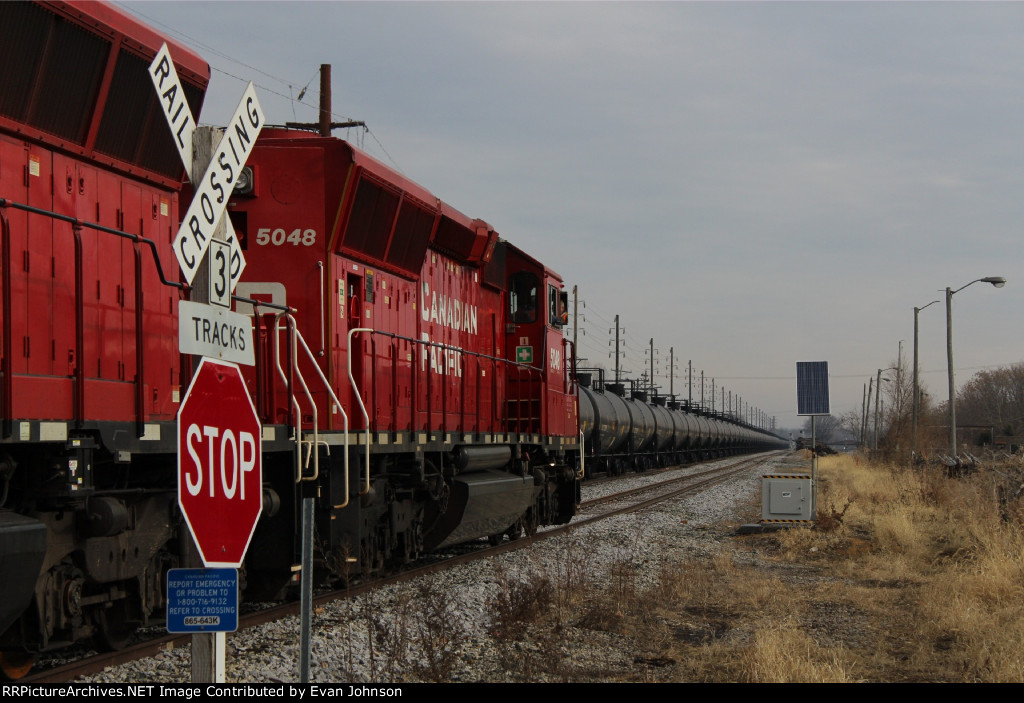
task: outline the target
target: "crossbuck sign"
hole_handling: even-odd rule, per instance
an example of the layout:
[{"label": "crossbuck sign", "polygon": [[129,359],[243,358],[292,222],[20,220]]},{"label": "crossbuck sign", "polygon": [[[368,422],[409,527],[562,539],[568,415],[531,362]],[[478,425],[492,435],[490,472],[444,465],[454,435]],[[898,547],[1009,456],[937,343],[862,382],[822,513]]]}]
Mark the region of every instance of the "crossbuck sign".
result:
[{"label": "crossbuck sign", "polygon": [[[160,98],[160,103],[195,192],[193,199],[174,241],[174,251],[187,282],[191,284],[226,208],[233,184],[251,152],[264,123],[264,116],[253,85],[249,83],[206,172],[198,180],[192,172],[192,137],[196,125],[165,43],[149,67],[150,76]],[[235,234],[227,221],[227,241],[231,248],[229,260],[230,290],[234,289],[246,264]]]}]

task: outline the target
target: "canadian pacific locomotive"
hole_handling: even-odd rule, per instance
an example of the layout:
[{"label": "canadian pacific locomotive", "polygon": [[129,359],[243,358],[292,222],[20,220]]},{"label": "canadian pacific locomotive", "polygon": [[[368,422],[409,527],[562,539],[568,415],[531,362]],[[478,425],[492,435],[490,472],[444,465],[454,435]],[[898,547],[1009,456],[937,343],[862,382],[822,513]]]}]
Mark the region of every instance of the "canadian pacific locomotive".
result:
[{"label": "canadian pacific locomotive", "polygon": [[[300,498],[316,498],[316,572],[327,581],[400,564],[427,550],[480,537],[501,538],[572,519],[583,473],[608,472],[781,445],[772,434],[655,399],[623,398],[623,389],[598,381],[579,388],[572,347],[563,334],[567,301],[560,275],[507,241],[483,220],[471,219],[343,140],[296,130],[264,128],[227,209],[248,261],[235,304],[253,324],[256,364],[242,369],[262,425],[264,510],[241,573],[248,597],[275,594],[296,574]],[[2,221],[0,382],[0,664],[9,677],[23,673],[38,653],[87,638],[109,647],[122,646],[136,626],[162,619],[165,573],[185,562],[189,537],[176,503],[176,414],[195,365],[176,345],[177,311],[189,288],[167,272],[175,261],[171,245],[188,197],[181,192],[183,170],[147,71],[160,46],[167,41],[193,115],[199,113],[210,72],[202,58],[110,6],[93,3],[0,3],[0,217]]]}]

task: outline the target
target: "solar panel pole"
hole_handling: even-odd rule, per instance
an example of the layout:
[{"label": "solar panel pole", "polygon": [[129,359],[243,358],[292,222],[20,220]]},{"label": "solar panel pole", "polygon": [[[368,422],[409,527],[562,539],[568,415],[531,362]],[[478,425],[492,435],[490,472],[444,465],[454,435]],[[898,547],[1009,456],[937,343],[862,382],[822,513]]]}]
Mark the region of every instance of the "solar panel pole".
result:
[{"label": "solar panel pole", "polygon": [[817,469],[816,436],[816,415],[811,415],[811,452],[812,450],[811,473],[811,519],[816,521],[816,501]]}]

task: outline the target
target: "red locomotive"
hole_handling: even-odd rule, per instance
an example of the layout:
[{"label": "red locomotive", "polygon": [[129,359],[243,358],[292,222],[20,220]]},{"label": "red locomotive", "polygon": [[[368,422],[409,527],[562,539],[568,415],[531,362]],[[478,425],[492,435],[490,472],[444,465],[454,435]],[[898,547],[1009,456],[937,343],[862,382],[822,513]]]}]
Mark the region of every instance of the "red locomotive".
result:
[{"label": "red locomotive", "polygon": [[[505,241],[486,222],[471,219],[342,140],[299,131],[265,128],[248,162],[246,186],[236,190],[228,210],[248,265],[237,295],[289,307],[295,312],[261,314],[261,359],[292,358],[292,391],[273,363],[251,369],[249,383],[257,392],[257,411],[288,443],[297,438],[319,467],[314,471],[307,459],[298,470],[290,452],[272,455],[275,443],[265,441],[264,480],[278,496],[295,495],[295,485],[318,473],[317,550],[337,576],[405,561],[426,550],[479,537],[530,532],[539,524],[567,522],[575,512],[578,427],[575,387],[566,360],[573,358],[562,335],[566,300],[559,276]],[[258,526],[246,565],[248,582],[279,586],[294,562],[295,501],[283,500],[279,512]],[[285,349],[289,325],[302,337]]]},{"label": "red locomotive", "polygon": [[[294,576],[299,557],[299,503],[304,496],[316,499],[315,556],[318,577],[336,580],[402,563],[429,549],[482,537],[511,537],[572,518],[585,466],[610,471],[775,445],[777,438],[745,425],[618,397],[602,384],[579,394],[570,344],[565,340],[566,296],[560,276],[505,240],[486,222],[466,216],[342,140],[295,130],[265,128],[232,195],[227,211],[248,263],[236,293],[236,309],[251,316],[257,364],[243,369],[262,424],[264,509],[241,574],[247,597],[275,594]],[[0,655],[0,670],[12,677],[25,673],[38,653],[88,638],[108,647],[123,646],[137,626],[163,619],[165,571],[186,563],[189,537],[176,503],[176,413],[193,371],[193,359],[177,351],[178,304],[189,290],[171,270],[175,261],[171,245],[187,201],[180,194],[184,172],[146,68],[166,40],[193,115],[199,113],[210,69],[202,59],[113,7],[93,2],[0,3],[0,62],[6,81],[0,93],[0,299]]]}]

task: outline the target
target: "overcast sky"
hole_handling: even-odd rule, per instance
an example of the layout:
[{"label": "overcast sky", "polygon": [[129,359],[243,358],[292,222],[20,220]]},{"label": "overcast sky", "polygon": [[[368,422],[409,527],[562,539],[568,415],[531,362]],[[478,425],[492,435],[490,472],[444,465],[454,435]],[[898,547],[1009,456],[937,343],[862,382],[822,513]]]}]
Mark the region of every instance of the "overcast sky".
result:
[{"label": "overcast sky", "polygon": [[[639,375],[651,337],[666,391],[669,350],[675,348],[677,394],[687,396],[685,362],[716,380],[716,408],[721,408],[721,387],[776,418],[780,427],[796,427],[795,361],[828,360],[833,414],[861,408],[864,383],[896,359],[901,339],[907,361],[913,348],[913,310],[979,277],[1001,275],[1009,280],[1001,290],[980,282],[954,297],[955,358],[959,385],[978,369],[1024,361],[1024,276],[1019,271],[1024,199],[1024,3],[684,3],[122,2],[121,6],[193,48],[211,64],[213,77],[200,123],[221,125],[229,119],[247,80],[254,82],[269,123],[316,120],[319,64],[332,63],[335,119],[366,120],[371,133],[350,132],[350,139],[469,216],[487,220],[506,238],[556,269],[587,303],[580,354],[609,367],[609,330],[617,313],[626,329],[626,368]],[[946,398],[945,305],[935,304],[920,314],[921,382],[939,400]],[[288,100],[309,84],[303,105]]]}]

